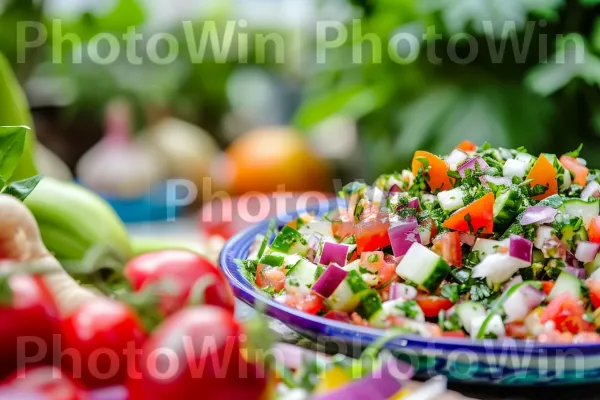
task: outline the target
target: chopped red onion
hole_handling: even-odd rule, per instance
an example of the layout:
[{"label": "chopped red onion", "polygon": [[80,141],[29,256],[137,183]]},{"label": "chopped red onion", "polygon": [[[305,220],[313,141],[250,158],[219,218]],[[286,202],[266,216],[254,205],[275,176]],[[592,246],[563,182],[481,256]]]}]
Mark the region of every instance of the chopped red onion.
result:
[{"label": "chopped red onion", "polygon": [[398,192],[402,192],[402,190],[399,185],[395,184],[394,184],[390,187],[389,192],[389,194],[397,193]]},{"label": "chopped red onion", "polygon": [[521,275],[517,275],[512,278],[512,279],[505,283],[502,287],[503,291],[505,291],[509,288],[515,284],[523,282],[523,279]]},{"label": "chopped red onion", "polygon": [[388,230],[388,234],[392,248],[395,257],[404,256],[414,242],[421,243],[417,221],[415,217],[402,220],[400,222],[390,226]]},{"label": "chopped red onion", "polygon": [[347,276],[348,272],[343,269],[338,265],[334,264],[330,264],[313,286],[312,289],[314,292],[326,298],[332,295],[333,293]]},{"label": "chopped red onion", "polygon": [[565,266],[565,271],[574,276],[580,279],[585,279],[586,277],[586,272],[584,268],[577,268],[569,266]]},{"label": "chopped red onion", "polygon": [[328,265],[332,263],[335,263],[341,266],[346,265],[347,261],[348,253],[350,249],[350,246],[342,243],[340,244],[328,242],[325,242],[318,262],[321,264]]},{"label": "chopped red onion", "polygon": [[506,314],[506,322],[522,321],[532,309],[540,305],[545,298],[545,295],[530,285],[524,285],[515,291],[506,301],[503,307]]},{"label": "chopped red onion", "polygon": [[567,265],[572,267],[575,268],[581,268],[581,264],[580,263],[576,258],[574,254],[567,250],[565,258],[565,261]]},{"label": "chopped red onion", "polygon": [[417,290],[412,286],[397,282],[393,282],[390,286],[389,299],[392,300],[400,299],[409,300],[415,299],[417,295]]},{"label": "chopped red onion", "polygon": [[421,209],[419,199],[416,197],[414,198],[409,199],[408,204],[408,208],[412,208],[418,210],[420,210]]},{"label": "chopped red onion", "polygon": [[474,235],[462,232],[459,233],[460,242],[469,246],[473,246],[475,243],[476,238]]},{"label": "chopped red onion", "polygon": [[588,183],[586,187],[582,190],[581,195],[580,194],[581,199],[587,200],[590,197],[597,197],[600,193],[600,185],[597,181],[593,180]]},{"label": "chopped red onion", "polygon": [[531,206],[524,212],[520,222],[521,225],[527,225],[536,223],[539,224],[551,223],[554,222],[555,217],[558,211],[550,206]]},{"label": "chopped red onion", "polygon": [[410,379],[414,374],[412,366],[396,359],[392,356],[387,356],[382,362],[381,367],[370,375],[357,380],[354,380],[338,389],[326,392],[322,394],[312,397],[313,400],[334,400],[363,399],[384,400],[390,398],[399,392],[402,388],[404,383]]},{"label": "chopped red onion", "polygon": [[479,165],[481,170],[485,172],[488,168],[489,170],[489,165],[479,156],[477,156],[465,162],[458,167],[458,171],[462,178],[464,178],[466,174],[466,170],[475,170],[477,164]]},{"label": "chopped red onion", "polygon": [[600,249],[600,243],[596,243],[587,241],[580,241],[577,246],[575,256],[578,260],[585,263],[590,262],[594,260],[597,254]]},{"label": "chopped red onion", "polygon": [[510,235],[509,250],[509,255],[512,257],[517,258],[531,264],[532,260],[532,255],[533,243],[527,239],[517,235],[512,234]]}]

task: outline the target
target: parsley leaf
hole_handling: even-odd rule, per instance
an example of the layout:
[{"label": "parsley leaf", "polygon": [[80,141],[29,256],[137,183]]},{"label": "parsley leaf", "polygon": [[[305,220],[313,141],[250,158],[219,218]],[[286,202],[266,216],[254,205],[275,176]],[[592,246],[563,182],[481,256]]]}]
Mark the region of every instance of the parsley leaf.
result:
[{"label": "parsley leaf", "polygon": [[574,150],[566,153],[563,155],[574,157],[579,157],[581,151],[583,146],[583,142],[582,144],[581,142],[577,149]]},{"label": "parsley leaf", "polygon": [[446,284],[441,287],[441,296],[446,298],[455,303],[457,302],[460,296],[460,290],[459,285],[455,284]]}]

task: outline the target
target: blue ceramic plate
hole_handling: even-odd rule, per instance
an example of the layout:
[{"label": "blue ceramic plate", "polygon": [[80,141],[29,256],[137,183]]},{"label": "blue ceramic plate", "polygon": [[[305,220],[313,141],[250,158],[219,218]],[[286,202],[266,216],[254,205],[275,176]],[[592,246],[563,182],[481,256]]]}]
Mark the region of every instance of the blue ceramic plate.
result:
[{"label": "blue ceramic plate", "polygon": [[[600,344],[560,345],[546,345],[514,339],[472,341],[468,339],[438,338],[427,339],[412,335],[407,335],[389,342],[386,346],[400,358],[412,364],[420,376],[446,375],[451,380],[504,385],[555,385],[600,382]],[[246,280],[236,263],[235,259],[245,259],[255,236],[266,233],[269,221],[264,221],[237,234],[226,243],[220,256],[220,265],[232,286],[237,297],[246,303],[262,310],[268,315],[281,321],[301,334],[328,347],[329,351],[352,355],[385,334],[384,330],[353,325],[303,313],[276,302]],[[296,216],[289,216],[278,220],[280,227]],[[324,212],[332,205],[322,205],[320,212]]]}]

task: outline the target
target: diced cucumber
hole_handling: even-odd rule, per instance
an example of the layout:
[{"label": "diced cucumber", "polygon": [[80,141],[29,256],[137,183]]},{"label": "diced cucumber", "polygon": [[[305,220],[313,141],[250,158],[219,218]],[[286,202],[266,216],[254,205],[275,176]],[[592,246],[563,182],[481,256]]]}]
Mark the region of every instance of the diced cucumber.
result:
[{"label": "diced cucumber", "polygon": [[271,252],[273,253],[263,254],[263,255],[259,261],[260,264],[263,264],[275,267],[279,267],[282,266],[285,260],[289,255],[283,253],[275,252]]},{"label": "diced cucumber", "polygon": [[494,240],[490,239],[478,238],[473,246],[472,251],[479,251],[479,259],[483,260],[486,256],[497,253],[501,247],[509,248],[509,239],[502,241]]},{"label": "diced cucumber", "polygon": [[546,157],[552,164],[556,172],[557,176],[557,181],[560,191],[563,192],[569,189],[571,185],[572,181],[571,175],[569,171],[563,167],[558,158],[555,154],[543,153],[542,155]]},{"label": "diced cucumber", "polygon": [[360,259],[357,259],[341,268],[349,272],[350,271],[355,271],[359,272],[360,270]]},{"label": "diced cucumber", "polygon": [[300,259],[287,273],[287,278],[290,279],[291,277],[291,282],[296,283],[300,286],[311,287],[316,281],[317,265],[312,263],[305,259]]},{"label": "diced cucumber", "polygon": [[494,221],[494,228],[502,231],[506,230],[518,214],[521,203],[521,200],[516,190],[508,189],[496,197],[493,209]]},{"label": "diced cucumber", "polygon": [[313,220],[304,224],[298,231],[298,232],[306,237],[308,237],[313,234],[316,234],[324,238],[329,238],[333,239],[332,223],[328,221],[324,220]]},{"label": "diced cucumber", "polygon": [[580,216],[574,216],[570,214],[558,214],[555,218],[555,222],[553,225],[558,231],[561,240],[568,245],[570,249],[575,250],[577,243],[581,240],[588,240],[587,231],[585,227],[586,226],[583,220]]},{"label": "diced cucumber", "polygon": [[401,298],[384,302],[382,306],[386,316],[401,316],[409,318],[419,322],[424,322],[425,318],[424,313],[421,308],[415,300],[407,300]]},{"label": "diced cucumber", "polygon": [[[485,327],[484,335],[489,336],[496,338],[500,338],[506,335],[505,327],[502,318],[499,314],[493,314]],[[471,322],[470,332],[472,338],[476,338],[483,325],[488,318],[487,315],[475,317]]]},{"label": "diced cucumber", "polygon": [[536,231],[534,242],[534,246],[538,249],[542,249],[543,246],[546,241],[553,237],[554,233],[554,229],[550,226],[539,226]]},{"label": "diced cucumber", "polygon": [[453,211],[458,209],[464,206],[464,200],[465,194],[463,190],[459,188],[449,190],[440,192],[437,194],[437,198],[440,205],[444,211]]},{"label": "diced cucumber", "polygon": [[511,178],[515,176],[522,178],[525,176],[528,166],[525,162],[514,159],[510,159],[505,162],[503,169],[503,176],[506,177]]},{"label": "diced cucumber", "polygon": [[537,161],[537,157],[527,153],[518,153],[515,157],[516,160],[523,162],[528,165],[528,169],[530,169],[534,164]]},{"label": "diced cucumber", "polygon": [[552,300],[565,292],[569,292],[575,299],[579,299],[581,295],[581,281],[576,277],[566,271],[562,271],[558,277],[553,288],[549,294],[547,299]]},{"label": "diced cucumber", "polygon": [[566,199],[559,208],[559,211],[572,216],[581,217],[586,227],[587,227],[592,219],[600,214],[600,201],[596,200],[591,201],[587,201],[580,199]]},{"label": "diced cucumber", "polygon": [[507,281],[517,272],[522,268],[528,267],[530,264],[520,259],[513,257],[506,253],[496,253],[486,257],[478,264],[473,268],[472,277],[475,278],[481,278],[485,277],[489,287],[495,289],[501,284]]},{"label": "diced cucumber", "polygon": [[[372,320],[378,322],[376,317],[382,310],[382,302],[380,297],[378,293],[374,290],[370,290],[361,296],[360,304],[357,306],[356,311],[359,315],[370,322]],[[380,317],[384,317],[381,313]]]},{"label": "diced cucumber", "polygon": [[348,276],[345,279],[328,299],[328,301],[332,310],[337,311],[349,312],[354,311],[360,302],[363,294],[369,291],[369,287],[364,281],[358,272],[353,270],[349,272]]},{"label": "diced cucumber", "polygon": [[287,254],[298,254],[304,256],[307,254],[309,246],[305,238],[296,230],[286,225],[275,238],[271,246],[271,251],[284,253]]},{"label": "diced cucumber", "polygon": [[593,261],[584,264],[585,268],[587,277],[591,277],[594,272],[600,269],[600,251],[595,257]]},{"label": "diced cucumber", "polygon": [[471,333],[471,324],[474,319],[478,317],[485,317],[487,313],[485,308],[482,304],[472,301],[465,301],[455,306],[455,310],[463,327],[467,332]]},{"label": "diced cucumber", "polygon": [[440,256],[419,243],[413,243],[396,268],[396,273],[404,279],[414,282],[422,288],[430,292],[434,292],[450,272],[450,267]]}]

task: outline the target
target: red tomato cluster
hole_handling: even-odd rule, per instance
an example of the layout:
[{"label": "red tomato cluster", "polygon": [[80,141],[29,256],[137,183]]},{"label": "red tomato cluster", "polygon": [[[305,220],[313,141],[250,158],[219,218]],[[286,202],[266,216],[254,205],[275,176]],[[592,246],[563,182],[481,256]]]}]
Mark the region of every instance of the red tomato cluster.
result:
[{"label": "red tomato cluster", "polygon": [[0,398],[39,398],[57,400],[83,400],[93,398],[96,391],[116,390],[114,398],[144,399],[188,398],[198,393],[207,398],[238,399],[264,399],[270,386],[262,363],[252,361],[243,350],[247,340],[243,326],[234,318],[234,299],[232,291],[220,269],[211,262],[196,254],[184,251],[161,251],[140,256],[130,261],[124,269],[124,274],[133,291],[154,296],[162,321],[150,333],[143,325],[144,316],[126,303],[107,297],[83,304],[71,315],[61,316],[50,293],[41,278],[31,275],[12,275],[0,284],[0,299],[0,380]]}]

